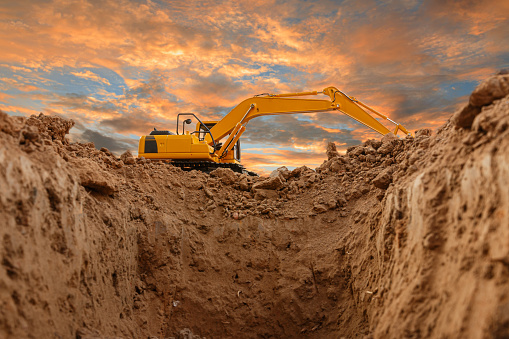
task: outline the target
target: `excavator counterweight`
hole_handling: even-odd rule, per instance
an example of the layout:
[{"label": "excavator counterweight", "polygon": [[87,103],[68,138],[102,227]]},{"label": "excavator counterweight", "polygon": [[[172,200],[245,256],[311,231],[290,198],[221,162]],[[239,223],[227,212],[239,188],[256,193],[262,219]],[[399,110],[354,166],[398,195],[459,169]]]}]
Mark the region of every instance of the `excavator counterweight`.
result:
[{"label": "excavator counterweight", "polygon": [[[240,163],[240,138],[249,121],[257,117],[272,115],[327,112],[338,111],[346,115],[383,135],[390,133],[397,135],[399,131],[410,135],[407,129],[353,97],[348,96],[334,87],[328,87],[320,92],[315,91],[279,94],[262,94],[244,100],[219,121],[210,121],[202,122],[194,113],[180,113],[177,118],[177,129],[176,134],[168,131],[158,131],[154,129],[148,136],[142,136],[139,143],[138,156],[156,160],[170,160],[174,165],[187,169],[198,169],[206,171],[219,167],[227,167],[239,172],[245,171]],[[179,134],[180,116],[193,116],[197,121],[196,128],[194,132],[185,131],[185,125],[191,123],[191,119],[187,119],[182,122],[182,132]],[[370,112],[396,125],[394,132],[391,131],[370,114]],[[307,97],[323,94],[328,99],[311,99]],[[224,144],[220,142],[225,138]]]}]

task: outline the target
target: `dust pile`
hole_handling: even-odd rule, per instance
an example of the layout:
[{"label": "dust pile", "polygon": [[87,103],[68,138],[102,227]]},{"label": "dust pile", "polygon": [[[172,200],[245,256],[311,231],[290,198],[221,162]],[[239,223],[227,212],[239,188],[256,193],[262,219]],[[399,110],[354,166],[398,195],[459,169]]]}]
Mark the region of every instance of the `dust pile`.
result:
[{"label": "dust pile", "polygon": [[419,130],[414,137],[399,138],[389,135],[348,149],[342,156],[331,142],[323,164],[315,170],[303,166],[292,171],[282,167],[267,178],[252,177],[221,168],[209,174],[194,171],[186,172],[165,163],[134,158],[129,151],[118,158],[106,149],[96,150],[93,144],[70,143],[65,137],[74,122],[44,115],[21,118],[0,113],[0,338],[356,338],[503,338],[509,335],[509,74],[500,74],[485,81],[472,93],[469,103],[437,131]]}]

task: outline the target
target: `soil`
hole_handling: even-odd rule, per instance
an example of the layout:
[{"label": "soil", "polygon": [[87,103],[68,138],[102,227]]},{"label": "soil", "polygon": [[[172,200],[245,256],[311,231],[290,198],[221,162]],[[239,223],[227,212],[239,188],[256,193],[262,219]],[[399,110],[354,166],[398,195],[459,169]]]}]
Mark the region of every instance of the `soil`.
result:
[{"label": "soil", "polygon": [[0,114],[0,338],[411,338],[508,338],[509,329],[509,75],[501,74],[486,80],[472,94],[469,103],[437,131],[418,130],[413,137],[399,138],[390,135],[349,148],[347,154],[339,154],[332,142],[324,152],[324,163],[314,170],[302,166],[292,171],[281,168],[267,177],[251,177],[220,168],[209,174],[195,171],[185,172],[164,162],[152,162],[126,152],[119,158],[106,149],[96,150],[93,144],[70,143],[65,136],[75,123],[58,117],[41,115],[24,118]]}]

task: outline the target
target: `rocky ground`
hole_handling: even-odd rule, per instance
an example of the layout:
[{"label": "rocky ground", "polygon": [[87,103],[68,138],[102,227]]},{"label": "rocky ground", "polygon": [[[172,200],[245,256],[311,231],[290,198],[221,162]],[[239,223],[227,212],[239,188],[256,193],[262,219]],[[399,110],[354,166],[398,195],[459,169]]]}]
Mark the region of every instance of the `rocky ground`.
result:
[{"label": "rocky ground", "polygon": [[469,103],[437,131],[421,130],[403,140],[389,135],[379,140],[369,140],[341,155],[331,142],[326,151],[327,160],[315,170],[303,167],[290,171],[282,167],[268,178],[251,177],[220,168],[209,175],[197,171],[185,172],[166,163],[133,158],[128,151],[118,158],[106,149],[96,150],[93,144],[70,143],[65,137],[74,122],[51,116],[13,117],[0,113],[0,337],[5,338],[433,338],[508,338],[509,330],[509,74],[500,74],[485,81],[472,93]]}]

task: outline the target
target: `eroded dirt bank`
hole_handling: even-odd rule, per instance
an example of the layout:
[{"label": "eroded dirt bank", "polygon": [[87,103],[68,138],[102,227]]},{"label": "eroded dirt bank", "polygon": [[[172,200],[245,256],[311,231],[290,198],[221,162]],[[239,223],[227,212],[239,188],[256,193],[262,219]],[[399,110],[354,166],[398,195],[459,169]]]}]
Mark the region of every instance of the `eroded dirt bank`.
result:
[{"label": "eroded dirt bank", "polygon": [[353,338],[503,338],[509,335],[509,96],[509,75],[498,75],[481,84],[471,96],[469,104],[435,133],[422,129],[412,138],[399,139],[388,136],[350,148],[345,156],[337,153],[333,144],[328,147],[325,163],[315,170],[304,167],[289,171],[282,169],[269,178],[254,178],[219,169],[212,173],[184,172],[165,163],[146,162],[124,153],[119,160],[107,150],[96,150],[92,144],[70,144],[65,138],[73,122],[42,115],[27,119],[0,114],[0,330],[0,337],[13,338],[189,338],[272,338]]}]

